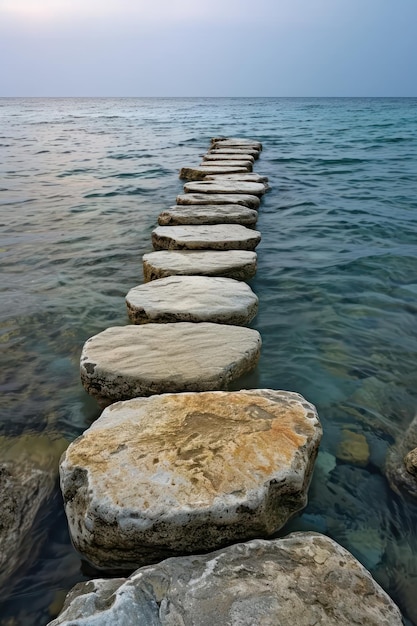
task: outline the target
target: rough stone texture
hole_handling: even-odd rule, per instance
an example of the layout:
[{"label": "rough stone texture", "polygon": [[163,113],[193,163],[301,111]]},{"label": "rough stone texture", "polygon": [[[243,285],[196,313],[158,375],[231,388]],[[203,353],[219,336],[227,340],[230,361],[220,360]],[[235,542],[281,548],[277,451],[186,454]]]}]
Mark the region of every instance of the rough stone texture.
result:
[{"label": "rough stone texture", "polygon": [[184,167],[180,169],[179,178],[183,180],[201,180],[205,179],[208,174],[243,173],[249,173],[246,167],[235,166],[234,164],[227,166],[199,167]]},{"label": "rough stone texture", "polygon": [[41,547],[43,537],[39,535],[39,530],[33,530],[37,515],[46,502],[54,487],[57,474],[59,457],[68,445],[67,441],[63,439],[54,440],[45,435],[30,435],[17,437],[0,436],[0,587],[4,593],[13,586],[14,581],[13,576],[14,572],[23,567],[29,568],[37,553],[36,546]]},{"label": "rough stone texture", "polygon": [[228,138],[225,137],[221,138],[211,138],[211,149],[216,148],[222,148],[229,147],[227,148],[244,147],[250,147],[257,150],[262,151],[262,143],[258,141],[253,140],[244,138]]},{"label": "rough stone texture", "polygon": [[211,148],[209,151],[210,154],[247,154],[254,157],[255,160],[259,159],[260,151],[254,148],[236,146],[231,148],[225,147],[224,148],[218,147]]},{"label": "rough stone texture", "polygon": [[152,322],[159,323],[188,321],[193,322],[212,322],[225,324],[244,325],[248,324],[256,314],[258,306],[258,299],[249,286],[245,283],[227,278],[200,276],[171,276],[138,286],[130,290],[126,297],[127,308],[130,320],[135,324],[139,324]]},{"label": "rough stone texture", "polygon": [[[253,162],[249,160],[237,159],[232,160],[222,159],[224,160],[219,160],[215,162],[216,166],[220,166],[224,167],[233,165],[237,167],[241,167],[246,169],[246,171],[252,171],[253,167]],[[200,163],[199,168],[212,167],[212,161],[204,161],[204,160]]]},{"label": "rough stone texture", "polygon": [[196,226],[192,225],[184,226],[159,226],[152,233],[152,243],[155,250],[162,250],[201,249],[224,250],[240,249],[247,250],[254,250],[261,240],[261,236],[258,231],[236,224],[217,224],[215,225],[206,225]]},{"label": "rough stone texture", "polygon": [[77,549],[97,567],[114,570],[127,570],[167,555],[213,549],[230,542],[270,534],[276,531],[307,502],[307,492],[321,436],[321,428],[315,408],[301,396],[290,392],[258,389],[249,391],[188,394],[167,394],[117,403],[107,408],[96,422],[70,446],[61,464],[61,485],[72,539]]},{"label": "rough stone texture", "polygon": [[81,379],[86,391],[104,406],[116,401],[166,392],[199,391],[226,389],[230,383],[255,367],[260,354],[261,340],[259,333],[251,329],[221,324],[180,322],[163,324],[148,324],[137,326],[111,327],[89,339],[84,345],[81,356]]},{"label": "rough stone texture", "polygon": [[228,180],[224,181],[207,181],[197,181],[187,182],[184,186],[184,192],[189,193],[224,194],[248,194],[256,196],[262,196],[265,192],[265,185],[261,183]]},{"label": "rough stone texture", "polygon": [[161,213],[158,218],[158,224],[162,226],[177,225],[194,225],[217,224],[240,224],[245,226],[252,227],[256,224],[258,217],[257,211],[248,208],[241,205],[209,205],[173,206]]},{"label": "rough stone texture", "polygon": [[[244,194],[235,194],[228,193],[224,194],[210,194],[210,204],[222,205],[227,204],[237,204],[245,206],[249,208],[257,210],[260,205],[260,198],[254,195]],[[188,193],[184,194],[177,195],[176,201],[177,205],[207,205],[208,200],[206,193]]]},{"label": "rough stone texture", "polygon": [[157,251],[143,256],[143,270],[145,282],[172,275],[197,275],[220,276],[241,280],[248,280],[256,274],[257,262],[257,256],[255,252],[239,250],[229,251]]},{"label": "rough stone texture", "polygon": [[169,559],[159,564],[141,568],[127,579],[104,580],[100,579],[77,585],[68,596],[62,613],[49,626],[107,626],[130,626],[134,624],[157,626],[197,625],[202,626],[402,626],[401,614],[398,608],[367,571],[350,553],[328,537],[317,533],[299,532],[271,541],[255,540],[202,556],[193,556]]},{"label": "rough stone texture", "polygon": [[268,183],[268,177],[252,172],[245,172],[241,173],[219,173],[207,174],[203,180],[221,180],[219,181],[228,180],[232,180],[252,182],[264,183],[266,188],[268,188],[267,181]]},{"label": "rough stone texture", "polygon": [[232,160],[245,160],[250,161],[254,164],[254,158],[251,154],[237,153],[232,154],[226,153],[222,153],[218,154],[215,152],[209,152],[203,156],[203,161],[209,162],[223,160],[227,161]]},{"label": "rough stone texture", "polygon": [[398,493],[405,493],[413,498],[417,498],[417,467],[415,464],[416,460],[417,436],[417,415],[412,421],[404,436],[398,440],[394,446],[389,451],[387,455],[386,466],[386,474],[389,482],[392,489]]}]

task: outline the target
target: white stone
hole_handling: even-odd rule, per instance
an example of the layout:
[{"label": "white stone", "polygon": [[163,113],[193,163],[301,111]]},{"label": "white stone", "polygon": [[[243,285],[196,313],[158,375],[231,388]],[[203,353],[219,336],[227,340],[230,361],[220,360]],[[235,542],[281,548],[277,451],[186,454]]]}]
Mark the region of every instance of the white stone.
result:
[{"label": "white stone", "polygon": [[168,394],[116,403],[106,409],[100,418],[71,445],[61,463],[61,486],[72,539],[76,548],[97,567],[115,570],[126,570],[171,554],[213,549],[226,543],[274,533],[307,502],[307,492],[322,432],[315,408],[300,395],[290,392],[263,389],[250,391]]},{"label": "white stone", "polygon": [[[257,210],[260,205],[260,200],[257,196],[245,194],[210,194],[210,204],[238,204]],[[177,196],[176,201],[177,205],[206,205],[208,201],[206,193],[185,193]]]},{"label": "white stone", "polygon": [[153,322],[159,323],[187,321],[192,322],[213,322],[225,324],[244,325],[249,323],[257,313],[258,299],[248,285],[243,282],[221,277],[193,276],[170,276],[135,287],[129,291],[126,297],[126,301],[130,320],[136,324]]},{"label": "white stone", "polygon": [[255,230],[247,228],[238,224],[212,224],[196,226],[192,225],[178,226],[158,226],[152,233],[152,243],[155,250],[207,249],[216,250],[235,250],[239,249],[248,250],[254,250],[261,240],[261,236],[259,232]]},{"label": "white stone", "polygon": [[247,167],[236,166],[232,164],[224,167],[224,165],[220,166],[217,165],[200,167],[183,167],[180,171],[179,178],[183,180],[201,180],[205,178],[208,174],[221,174],[228,173],[226,174],[237,173],[248,173]]},{"label": "white stone", "polygon": [[267,190],[268,186],[267,184],[268,180],[268,177],[252,172],[238,172],[226,173],[220,172],[222,173],[217,173],[207,174],[204,178],[204,180],[217,180],[221,181],[226,180],[232,180],[253,182],[264,183]]},{"label": "white stone", "polygon": [[81,356],[81,379],[86,391],[104,406],[116,401],[166,392],[201,391],[226,388],[230,383],[255,367],[260,354],[261,338],[257,331],[246,328],[221,324],[180,322],[163,324],[146,324],[138,326],[111,327],[89,339],[84,345]]},{"label": "white stone", "polygon": [[217,251],[187,251],[157,251],[143,255],[143,270],[145,282],[172,275],[197,275],[220,276],[228,277],[237,280],[248,280],[256,274],[257,256],[255,252],[243,250]]},{"label": "white stone", "polygon": [[219,180],[209,181],[204,180],[202,181],[195,181],[187,182],[184,186],[185,193],[229,194],[248,194],[258,196],[265,194],[265,186],[263,183],[240,181],[233,180],[217,181]]},{"label": "white stone", "polygon": [[212,154],[247,154],[254,157],[255,161],[259,158],[260,150],[254,148],[248,147],[235,146],[233,147],[216,147],[210,148],[209,153]]},{"label": "white stone", "polygon": [[[223,159],[215,162],[216,166],[223,167],[232,166],[239,167],[243,168],[248,171],[252,171],[253,167],[253,162],[249,160],[237,159],[229,160]],[[210,161],[203,161],[199,164],[199,169],[203,168],[212,167],[214,162]]]},{"label": "white stone", "polygon": [[241,153],[236,153],[232,154],[228,153],[222,153],[218,154],[215,152],[209,152],[203,156],[203,161],[209,163],[215,161],[223,160],[227,161],[232,160],[232,161],[241,160],[249,161],[253,163],[255,159],[252,155]]},{"label": "white stone", "polygon": [[257,150],[262,151],[262,143],[258,141],[253,140],[244,138],[227,138],[212,138],[211,143],[211,148],[226,148],[224,147],[233,148],[238,146],[243,147],[250,147]]},{"label": "white stone", "polygon": [[250,209],[241,205],[209,205],[200,205],[174,206],[160,213],[158,220],[158,224],[162,226],[177,225],[193,225],[216,224],[239,224],[250,227],[254,226],[257,222],[258,214],[256,210]]}]

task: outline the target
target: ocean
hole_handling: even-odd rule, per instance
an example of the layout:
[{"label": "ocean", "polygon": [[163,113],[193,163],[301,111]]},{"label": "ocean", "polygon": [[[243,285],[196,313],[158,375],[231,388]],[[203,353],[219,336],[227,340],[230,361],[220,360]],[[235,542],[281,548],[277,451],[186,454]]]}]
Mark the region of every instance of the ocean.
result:
[{"label": "ocean", "polygon": [[[299,392],[317,406],[324,433],[307,507],[277,534],[303,529],[326,533],[353,553],[400,606],[408,624],[417,624],[417,503],[395,494],[385,476],[385,455],[415,417],[417,403],[417,99],[362,98],[16,99],[0,99],[0,190],[2,275],[0,309],[2,368],[2,409],[0,419],[0,449],[36,450],[36,460],[53,474],[55,482],[22,547],[26,555],[0,596],[0,626],[40,626],[55,616],[66,592],[76,583],[95,575],[71,547],[57,479],[58,451],[84,431],[101,412],[82,388],[79,378],[79,357],[84,340],[109,326],[128,324],[124,297],[131,287],[143,282],[141,255],[151,251],[150,237],[160,211],[172,205],[183,187],[177,173],[182,166],[199,164],[212,136],[240,136],[263,141],[264,150],[254,170],[269,177],[271,189],[262,201],[258,224],[263,239],[258,248],[258,272],[250,283],[260,300],[259,312],[251,325],[262,334],[263,345],[259,368],[236,386],[283,389]],[[346,443],[354,441],[354,455],[346,457]]]}]

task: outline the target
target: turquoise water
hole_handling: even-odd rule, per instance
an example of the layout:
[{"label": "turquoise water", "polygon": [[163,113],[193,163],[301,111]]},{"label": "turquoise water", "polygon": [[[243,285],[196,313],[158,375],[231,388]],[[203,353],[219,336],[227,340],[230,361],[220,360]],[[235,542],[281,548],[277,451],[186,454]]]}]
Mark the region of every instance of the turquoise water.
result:
[{"label": "turquoise water", "polygon": [[[394,494],[384,475],[385,453],[416,415],[417,397],[417,99],[1,99],[0,104],[0,185],[2,280],[0,315],[3,366],[0,438],[28,434],[73,440],[100,412],[82,389],[78,369],[80,351],[85,339],[109,326],[128,323],[123,298],[131,287],[142,282],[141,256],[151,250],[150,236],[159,212],[173,203],[182,186],[177,176],[180,166],[197,164],[213,135],[247,136],[264,141],[264,150],[255,170],[270,177],[271,191],[264,197],[258,222],[263,238],[258,250],[258,273],[250,283],[260,299],[260,311],[252,324],[264,337],[259,369],[238,385],[296,390],[317,406],[325,431],[307,507],[283,532],[298,528],[323,531],[353,552],[394,598],[411,624],[417,624],[417,505]],[[70,545],[58,486],[40,512],[29,538],[32,557],[19,569],[1,599],[0,626],[46,624],[57,609],[63,591],[90,575]],[[352,432],[360,437],[362,456],[344,461],[340,445]]]}]

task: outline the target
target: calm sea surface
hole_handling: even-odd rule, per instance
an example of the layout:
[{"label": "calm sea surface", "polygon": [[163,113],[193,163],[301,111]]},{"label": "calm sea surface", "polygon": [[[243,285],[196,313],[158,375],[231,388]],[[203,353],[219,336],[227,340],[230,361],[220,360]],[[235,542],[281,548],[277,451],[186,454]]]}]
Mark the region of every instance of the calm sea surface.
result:
[{"label": "calm sea surface", "polygon": [[[141,256],[151,250],[150,237],[160,211],[173,204],[182,187],[177,175],[181,166],[198,164],[213,135],[246,136],[261,140],[265,148],[254,170],[269,176],[271,189],[262,202],[258,225],[263,238],[258,250],[258,272],[251,284],[260,299],[260,311],[252,326],[262,332],[263,348],[259,368],[239,386],[266,387],[298,391],[316,405],[325,430],[307,508],[280,533],[301,528],[327,533],[357,556],[395,600],[411,624],[417,624],[417,505],[395,495],[384,476],[385,453],[411,422],[417,406],[417,99],[1,99],[0,104],[0,189],[2,273],[0,311],[2,367],[2,409],[0,419],[0,439],[27,436],[25,441],[74,440],[100,413],[79,382],[79,355],[85,339],[109,326],[128,323],[123,297],[131,287],[142,282]],[[1,597],[0,626],[38,626],[46,623],[57,613],[64,592],[90,575],[71,546],[57,485],[27,538],[30,555]],[[359,457],[347,462],[340,459],[343,442],[353,433],[359,436]]]}]

